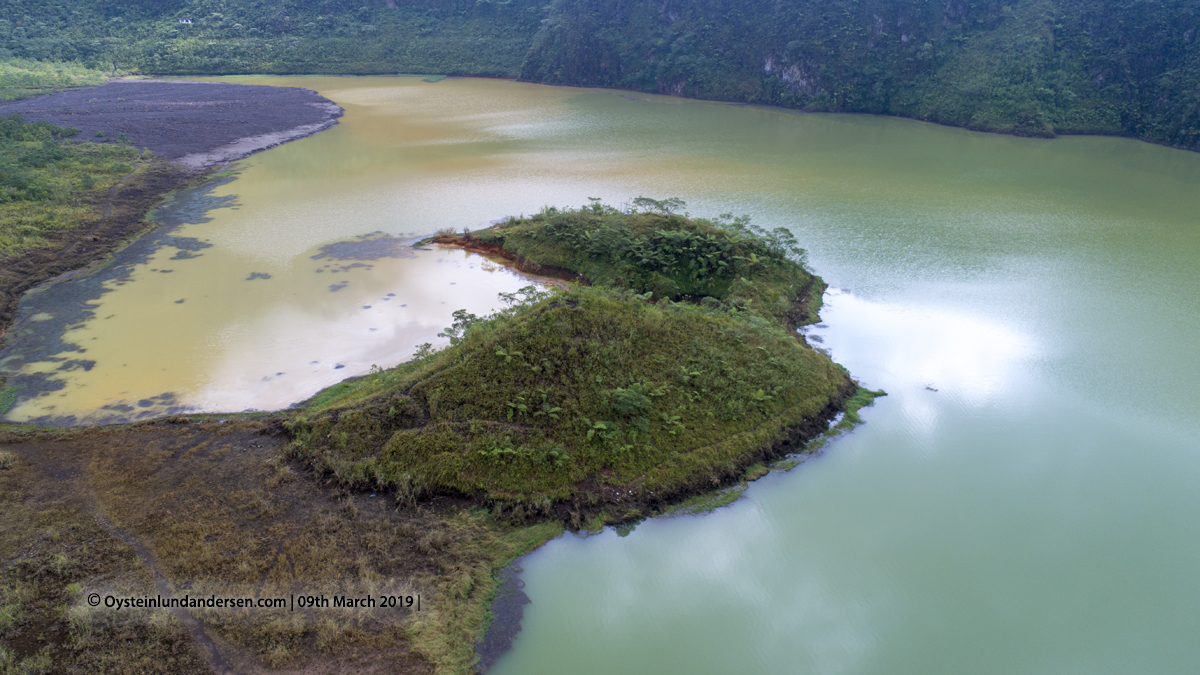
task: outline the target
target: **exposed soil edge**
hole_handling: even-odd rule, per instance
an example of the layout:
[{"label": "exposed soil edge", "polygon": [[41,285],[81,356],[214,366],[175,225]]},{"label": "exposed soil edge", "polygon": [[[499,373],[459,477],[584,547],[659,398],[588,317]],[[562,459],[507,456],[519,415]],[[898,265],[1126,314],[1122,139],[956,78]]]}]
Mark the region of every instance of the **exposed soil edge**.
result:
[{"label": "exposed soil edge", "polygon": [[205,152],[188,154],[175,161],[193,171],[197,171],[245,158],[255,153],[275,147],[287,142],[313,135],[336,125],[345,110],[333,103],[320,105],[331,114],[331,118],[323,122],[298,126],[287,130],[242,138],[233,142]]},{"label": "exposed soil edge", "polygon": [[515,269],[528,274],[563,280],[584,285],[591,285],[582,274],[563,268],[538,264],[510,251],[495,243],[482,241],[471,235],[439,234],[424,241],[446,247],[457,248],[487,256],[499,257],[511,262]]}]

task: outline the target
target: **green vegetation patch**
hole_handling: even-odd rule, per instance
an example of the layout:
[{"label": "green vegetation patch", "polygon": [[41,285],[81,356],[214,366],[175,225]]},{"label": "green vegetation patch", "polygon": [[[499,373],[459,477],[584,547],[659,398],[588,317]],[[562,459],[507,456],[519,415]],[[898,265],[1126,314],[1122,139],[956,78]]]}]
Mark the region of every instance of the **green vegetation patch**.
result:
[{"label": "green vegetation patch", "polygon": [[875,398],[888,395],[883,391],[873,391],[859,386],[853,396],[843,402],[844,408],[836,422],[805,446],[802,454],[790,454],[768,463],[756,463],[747,467],[739,482],[726,488],[695,495],[662,510],[659,515],[670,517],[682,515],[698,515],[707,513],[737,501],[749,486],[749,483],[774,472],[789,471],[821,450],[829,440],[851,430],[861,422],[858,412],[864,407],[871,405]]},{"label": "green vegetation patch", "polygon": [[466,494],[518,508],[525,514],[550,513],[556,503],[609,504],[608,514],[619,521],[623,510],[707,489],[741,475],[747,465],[783,451],[798,451],[856,389],[845,370],[795,338],[779,300],[804,300],[816,280],[797,260],[801,253],[779,234],[763,235],[732,219],[724,226],[665,213],[621,214],[599,205],[577,211],[551,212],[473,235],[467,239],[513,246],[529,263],[579,271],[597,284],[540,292],[530,287],[506,298],[512,306],[484,320],[460,310],[446,333],[452,345],[436,354],[423,348],[414,361],[322,392],[290,424],[294,451],[346,484],[392,486],[411,498],[425,492]]},{"label": "green vegetation patch", "polygon": [[0,385],[0,415],[6,414],[15,405],[17,398],[17,388],[5,385]]},{"label": "green vegetation patch", "polygon": [[[806,253],[787,229],[779,228],[769,231],[751,224],[749,217],[725,214],[713,220],[686,217],[675,212],[687,206],[680,199],[657,200],[641,197],[633,200],[634,211],[623,212],[597,202],[577,210],[545,209],[540,215],[514,219],[496,227],[460,237],[436,236],[433,241],[472,248],[497,249],[505,255],[537,267],[548,267],[577,274],[591,284],[626,289],[657,299],[701,301],[705,306],[734,308],[780,319],[794,326],[812,322],[824,285],[805,268]],[[813,288],[817,295],[817,303],[809,302]]]},{"label": "green vegetation patch", "polygon": [[61,91],[68,88],[97,85],[107,82],[107,74],[103,71],[87,67],[77,62],[50,62],[25,59],[14,59],[0,62],[0,101],[16,100]]},{"label": "green vegetation patch", "polygon": [[17,115],[0,118],[0,258],[17,255],[26,250],[47,246],[56,233],[77,227],[95,216],[95,203],[119,180],[133,171],[140,156],[136,148],[123,144],[70,143],[64,140],[78,133],[78,129],[58,127],[44,122],[28,122]]}]

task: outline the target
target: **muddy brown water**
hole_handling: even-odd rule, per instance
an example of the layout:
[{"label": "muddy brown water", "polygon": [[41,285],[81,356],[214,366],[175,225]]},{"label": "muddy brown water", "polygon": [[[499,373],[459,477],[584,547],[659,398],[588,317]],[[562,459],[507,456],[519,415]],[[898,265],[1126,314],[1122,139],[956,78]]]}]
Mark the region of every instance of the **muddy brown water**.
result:
[{"label": "muddy brown water", "polygon": [[[236,166],[237,173],[176,194],[153,215],[161,227],[118,254],[113,263],[97,273],[56,284],[27,295],[0,359],[0,367],[21,396],[6,419],[54,424],[76,424],[133,420],[183,412],[283,409],[338,381],[406,360],[421,343],[446,344],[437,334],[452,322],[457,308],[483,315],[502,306],[498,296],[542,281],[510,269],[505,262],[451,249],[413,249],[415,239],[442,226],[400,209],[381,209],[369,199],[356,194],[354,175],[330,183],[324,162],[310,164],[304,180],[294,175],[280,183],[279,171],[289,174],[297,168],[295,156],[268,153]],[[335,213],[317,205],[332,197],[348,208]],[[319,157],[325,148],[307,148]]]}]

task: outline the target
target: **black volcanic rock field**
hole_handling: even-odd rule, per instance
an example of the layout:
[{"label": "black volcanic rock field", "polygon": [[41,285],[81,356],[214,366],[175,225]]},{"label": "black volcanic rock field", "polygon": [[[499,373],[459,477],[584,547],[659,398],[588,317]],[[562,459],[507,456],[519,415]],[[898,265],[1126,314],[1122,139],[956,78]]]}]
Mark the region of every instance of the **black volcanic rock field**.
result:
[{"label": "black volcanic rock field", "polygon": [[[278,142],[313,133],[329,126],[341,115],[341,109],[312,90],[300,88],[185,81],[124,80],[93,87],[71,90],[37,98],[0,104],[0,115],[19,114],[28,119],[82,130],[75,138],[82,141],[115,141],[122,135],[136,147],[150,149],[160,156],[173,159],[212,151],[248,138],[279,134]],[[306,128],[307,133],[285,134],[299,128]],[[276,141],[250,151],[271,147]]]}]

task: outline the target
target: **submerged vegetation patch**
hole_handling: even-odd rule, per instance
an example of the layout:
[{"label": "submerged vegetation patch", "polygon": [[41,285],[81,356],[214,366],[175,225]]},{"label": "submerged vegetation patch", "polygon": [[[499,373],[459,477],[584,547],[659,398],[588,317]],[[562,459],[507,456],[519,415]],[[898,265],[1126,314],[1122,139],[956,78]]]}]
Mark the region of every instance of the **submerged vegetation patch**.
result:
[{"label": "submerged vegetation patch", "polygon": [[365,234],[351,240],[335,242],[321,247],[318,254],[310,257],[315,260],[327,259],[337,261],[354,260],[358,261],[367,260],[377,260],[383,258],[398,258],[413,257],[412,249],[407,240],[382,233]]}]

